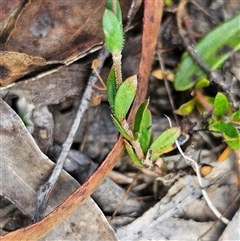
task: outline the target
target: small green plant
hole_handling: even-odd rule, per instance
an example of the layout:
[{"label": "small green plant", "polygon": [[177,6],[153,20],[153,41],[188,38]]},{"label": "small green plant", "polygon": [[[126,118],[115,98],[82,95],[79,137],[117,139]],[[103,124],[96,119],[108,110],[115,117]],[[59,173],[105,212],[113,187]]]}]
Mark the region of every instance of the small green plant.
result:
[{"label": "small green plant", "polygon": [[[186,52],[183,56],[182,61],[176,74],[174,81],[174,86],[176,90],[183,91],[183,90],[192,89],[193,97],[192,99],[180,106],[176,113],[185,116],[191,113],[196,107],[200,114],[211,113],[209,117],[209,130],[219,133],[227,144],[230,147],[235,150],[240,150],[240,136],[239,132],[240,118],[240,110],[234,110],[225,94],[223,93],[219,93],[214,97],[204,96],[202,89],[209,86],[210,82],[206,78],[206,74],[193,60]],[[229,57],[232,52],[240,49],[239,34],[240,36],[239,21],[240,15],[238,14],[237,16],[213,30],[204,38],[200,42],[196,47],[196,54],[209,66],[211,70],[215,70],[223,65],[223,64]]]},{"label": "small green plant", "polygon": [[149,100],[144,101],[139,107],[134,119],[133,127],[131,127],[127,121],[127,115],[134,100],[137,90],[137,76],[135,75],[127,78],[126,80],[122,81],[121,68],[121,53],[124,41],[122,24],[121,9],[118,1],[107,0],[106,9],[104,13],[102,23],[106,46],[112,55],[113,59],[113,66],[109,74],[107,81],[107,93],[108,99],[112,112],[112,116],[113,122],[124,139],[125,148],[134,164],[140,167],[152,167],[159,156],[168,151],[180,135],[181,133],[179,128],[175,127],[167,129],[162,133],[153,141],[151,126],[152,126],[152,118],[150,110],[148,108]]}]

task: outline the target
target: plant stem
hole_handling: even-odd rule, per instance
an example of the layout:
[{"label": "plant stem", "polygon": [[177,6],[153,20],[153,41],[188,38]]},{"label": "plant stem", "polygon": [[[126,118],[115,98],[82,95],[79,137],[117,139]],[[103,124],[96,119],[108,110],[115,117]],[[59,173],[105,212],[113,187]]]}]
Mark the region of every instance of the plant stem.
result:
[{"label": "plant stem", "polygon": [[122,76],[121,61],[122,57],[121,53],[113,53],[112,56],[115,73],[116,79],[117,88],[119,88],[122,82]]}]

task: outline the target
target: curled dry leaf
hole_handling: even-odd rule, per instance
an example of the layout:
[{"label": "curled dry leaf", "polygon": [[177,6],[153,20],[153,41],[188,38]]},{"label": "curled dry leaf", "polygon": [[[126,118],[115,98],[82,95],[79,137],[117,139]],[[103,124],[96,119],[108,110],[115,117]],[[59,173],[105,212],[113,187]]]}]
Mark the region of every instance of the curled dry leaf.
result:
[{"label": "curled dry leaf", "polygon": [[1,86],[5,86],[15,81],[26,74],[32,71],[37,66],[42,66],[46,65],[46,60],[40,57],[36,56],[31,56],[23,53],[13,52],[0,52],[0,84]]},{"label": "curled dry leaf", "polygon": [[[39,150],[32,137],[27,130],[19,117],[4,101],[0,99],[0,133],[1,137],[0,150],[1,154],[0,159],[0,188],[0,194],[8,198],[14,203],[26,214],[33,216],[35,211],[36,198],[37,192],[41,184],[43,184],[50,174],[54,164]],[[79,208],[67,219],[56,228],[40,240],[56,240],[56,236],[58,240],[117,240],[113,231],[107,222],[104,216],[92,199],[88,198],[83,205]],[[49,212],[66,199],[80,185],[63,170],[49,203],[49,207],[47,211]],[[36,240],[33,238],[20,236],[17,240]],[[0,240],[5,239],[4,235]],[[52,225],[50,222],[48,225]]]}]

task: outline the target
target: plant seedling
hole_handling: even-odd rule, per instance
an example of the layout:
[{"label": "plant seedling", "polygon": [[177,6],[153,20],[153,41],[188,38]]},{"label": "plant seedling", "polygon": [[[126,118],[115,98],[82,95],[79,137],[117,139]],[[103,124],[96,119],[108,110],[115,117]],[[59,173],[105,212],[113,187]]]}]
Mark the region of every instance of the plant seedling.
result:
[{"label": "plant seedling", "polygon": [[134,164],[140,167],[153,167],[154,163],[158,157],[167,151],[174,143],[180,135],[180,129],[176,127],[166,130],[158,137],[153,141],[151,128],[152,124],[152,119],[150,110],[148,109],[149,101],[148,99],[140,105],[134,119],[134,125],[132,129],[127,120],[127,115],[134,100],[137,89],[137,77],[136,75],[129,77],[124,81],[122,81],[121,66],[121,53],[123,46],[123,33],[121,11],[120,6],[118,1],[112,1],[108,0],[106,6],[102,22],[106,46],[112,55],[113,59],[113,67],[110,71],[107,81],[107,94],[109,103],[112,110],[112,116],[113,122],[122,136],[124,137],[124,143],[127,151]]}]

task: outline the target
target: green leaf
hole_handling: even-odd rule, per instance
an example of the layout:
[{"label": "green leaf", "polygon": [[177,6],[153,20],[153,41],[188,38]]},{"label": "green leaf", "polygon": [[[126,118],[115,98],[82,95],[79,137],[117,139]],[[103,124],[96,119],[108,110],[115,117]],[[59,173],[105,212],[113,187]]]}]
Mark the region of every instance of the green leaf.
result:
[{"label": "green leaf", "polygon": [[222,125],[223,138],[224,137],[226,139],[230,139],[234,138],[234,139],[238,137],[238,132],[237,128],[232,125],[233,124],[228,123],[224,123],[224,125]]},{"label": "green leaf", "polygon": [[149,100],[147,100],[143,102],[139,107],[135,116],[134,123],[134,133],[138,133],[140,130],[142,119],[144,114],[147,109],[149,104]]},{"label": "green leaf", "polygon": [[214,112],[216,116],[220,116],[226,113],[228,109],[229,105],[228,99],[227,98],[224,94],[220,93],[218,93],[215,98],[214,103]]},{"label": "green leaf", "polygon": [[204,79],[199,80],[196,84],[194,88],[197,89],[201,89],[206,87],[209,86],[210,82],[210,81],[204,78]]},{"label": "green leaf", "polygon": [[112,54],[120,53],[123,47],[123,32],[122,23],[120,22],[119,21],[116,15],[111,11],[107,9],[105,9],[105,10],[102,21],[103,31],[104,31],[105,43],[107,48],[110,52]]},{"label": "green leaf", "polygon": [[[235,17],[219,26],[213,30],[204,38],[197,44],[196,48],[196,52],[199,57],[212,69],[210,70],[215,70],[220,67],[229,57],[233,51],[240,49],[240,45],[239,36],[240,35],[239,20],[240,14],[237,14]],[[181,63],[174,80],[174,86],[176,90],[183,91],[188,89],[194,86],[196,82],[206,77],[206,75],[188,54],[184,54]]]},{"label": "green leaf", "polygon": [[119,22],[122,23],[122,16],[121,7],[118,0],[107,0],[107,2],[105,6],[107,9],[112,11],[117,17]]},{"label": "green leaf", "polygon": [[122,136],[127,140],[131,142],[133,139],[131,136],[129,136],[122,126],[117,119],[113,116],[112,115],[113,122],[116,127]]},{"label": "green leaf", "polygon": [[126,79],[120,86],[117,91],[114,102],[114,115],[118,120],[120,123],[125,119],[128,112],[131,106],[136,94],[137,86],[137,74]]},{"label": "green leaf", "polygon": [[227,123],[221,120],[219,121],[217,121],[213,123],[209,126],[209,129],[215,131],[222,133],[222,134],[225,139],[229,139],[230,137],[230,139],[234,138],[234,139],[238,137],[238,133],[237,128],[232,125],[231,123]]},{"label": "green leaf", "polygon": [[176,110],[176,113],[183,116],[189,115],[193,110],[195,106],[196,101],[195,100],[194,98],[189,101],[180,106],[178,110]]},{"label": "green leaf", "polygon": [[152,144],[149,149],[150,150],[152,150],[152,158],[153,162],[155,160],[161,155],[170,147],[171,147],[180,135],[181,133],[180,128],[174,127],[169,129],[168,129],[161,133],[157,138]]},{"label": "green leaf", "polygon": [[128,154],[135,165],[139,167],[143,167],[143,164],[142,163],[137,156],[132,147],[127,141],[124,141],[125,147],[128,153]]},{"label": "green leaf", "polygon": [[117,90],[116,85],[116,81],[114,68],[112,67],[109,73],[107,81],[107,95],[110,106],[113,111],[114,108],[114,101],[116,94]]},{"label": "green leaf", "polygon": [[134,134],[136,138],[139,142],[142,150],[144,154],[146,154],[150,145],[152,138],[152,129],[151,131],[152,119],[151,112],[147,109],[149,102],[149,100],[147,100],[141,104],[136,114],[134,122]]}]

